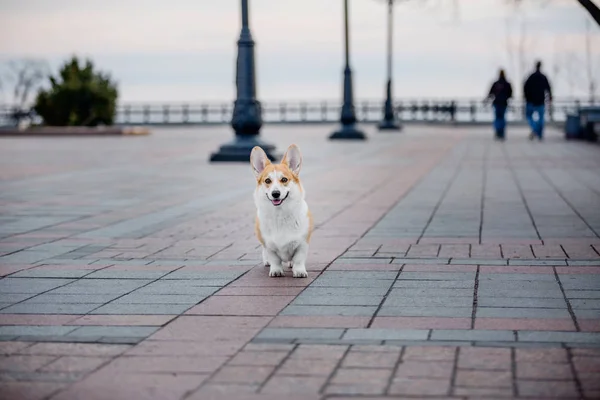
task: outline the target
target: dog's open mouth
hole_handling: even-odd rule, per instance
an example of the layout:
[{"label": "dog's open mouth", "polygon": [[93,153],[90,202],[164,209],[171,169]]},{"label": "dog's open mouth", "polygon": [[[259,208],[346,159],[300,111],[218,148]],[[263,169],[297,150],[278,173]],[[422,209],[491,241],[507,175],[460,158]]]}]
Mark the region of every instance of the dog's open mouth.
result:
[{"label": "dog's open mouth", "polygon": [[282,204],[284,200],[286,200],[289,195],[289,191],[283,199],[279,198],[279,199],[269,199],[272,203],[274,206],[278,206]]}]

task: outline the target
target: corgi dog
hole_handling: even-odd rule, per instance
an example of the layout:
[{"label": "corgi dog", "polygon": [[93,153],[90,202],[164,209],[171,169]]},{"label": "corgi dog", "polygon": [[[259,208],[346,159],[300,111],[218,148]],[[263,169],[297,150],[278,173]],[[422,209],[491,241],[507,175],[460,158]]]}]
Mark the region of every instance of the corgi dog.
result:
[{"label": "corgi dog", "polygon": [[264,266],[270,268],[269,277],[280,277],[285,275],[283,265],[292,268],[293,277],[300,278],[307,278],[306,263],[310,239],[313,229],[313,220],[305,199],[305,193],[299,178],[299,174],[302,162],[300,149],[292,143],[287,150],[279,164],[271,163],[263,149],[257,146],[253,148],[250,158],[251,164],[257,183],[254,195],[254,200],[257,210],[255,225],[255,233],[262,247],[262,255]]}]

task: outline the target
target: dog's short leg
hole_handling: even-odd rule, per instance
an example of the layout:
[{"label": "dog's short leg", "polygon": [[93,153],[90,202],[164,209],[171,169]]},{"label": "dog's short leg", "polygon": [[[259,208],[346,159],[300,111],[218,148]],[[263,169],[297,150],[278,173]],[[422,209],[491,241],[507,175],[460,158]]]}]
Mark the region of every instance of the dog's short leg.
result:
[{"label": "dog's short leg", "polygon": [[271,277],[280,277],[284,276],[284,271],[282,265],[282,261],[280,257],[274,252],[268,249],[266,249],[267,258],[270,266],[270,270],[269,275]]},{"label": "dog's short leg", "polygon": [[262,255],[263,263],[265,267],[270,267],[270,265],[267,254],[267,251],[265,247],[263,247],[262,250]]},{"label": "dog's short leg", "polygon": [[303,243],[297,248],[292,260],[292,265],[293,277],[298,278],[307,278],[307,273],[305,265],[308,253],[308,243]]}]

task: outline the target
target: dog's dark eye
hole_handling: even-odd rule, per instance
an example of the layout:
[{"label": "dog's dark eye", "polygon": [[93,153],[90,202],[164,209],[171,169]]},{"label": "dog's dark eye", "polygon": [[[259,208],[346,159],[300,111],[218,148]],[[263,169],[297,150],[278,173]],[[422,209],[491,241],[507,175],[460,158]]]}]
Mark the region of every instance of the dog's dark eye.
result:
[{"label": "dog's dark eye", "polygon": [[282,179],[281,177],[281,182],[284,183],[285,183],[289,180],[285,177],[283,177]]},{"label": "dog's dark eye", "polygon": [[271,184],[271,182],[272,182],[270,178],[266,178],[268,179],[265,179],[265,183],[267,184]]}]

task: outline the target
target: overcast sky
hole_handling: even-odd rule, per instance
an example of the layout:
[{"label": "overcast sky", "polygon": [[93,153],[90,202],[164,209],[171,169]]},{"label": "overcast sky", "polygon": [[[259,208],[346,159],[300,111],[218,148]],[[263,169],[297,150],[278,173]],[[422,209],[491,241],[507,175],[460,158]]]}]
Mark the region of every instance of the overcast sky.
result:
[{"label": "overcast sky", "polygon": [[[46,59],[54,69],[71,54],[91,57],[100,69],[110,72],[118,83],[122,101],[230,101],[234,96],[234,64],[240,25],[240,0],[0,0],[0,61],[27,56]],[[548,6],[540,7],[542,0],[523,0],[533,5],[516,13],[507,0],[460,0],[458,9],[454,8],[452,0],[407,0],[396,4],[394,19],[394,93],[397,98],[434,97],[481,97],[486,93],[500,66],[507,69],[508,77],[520,87],[519,64],[526,64],[526,70],[530,70],[534,60],[541,57],[558,96],[586,94],[585,55],[586,13],[574,0],[550,0]],[[258,96],[261,101],[340,99],[343,55],[343,0],[250,0],[250,23],[256,46]],[[384,93],[386,8],[384,0],[350,0],[351,46],[351,64],[354,74],[355,95],[356,99],[380,99]],[[600,71],[600,29],[592,22],[591,31],[596,70]],[[526,27],[524,41],[527,54],[520,58],[516,49],[522,26]]]}]

